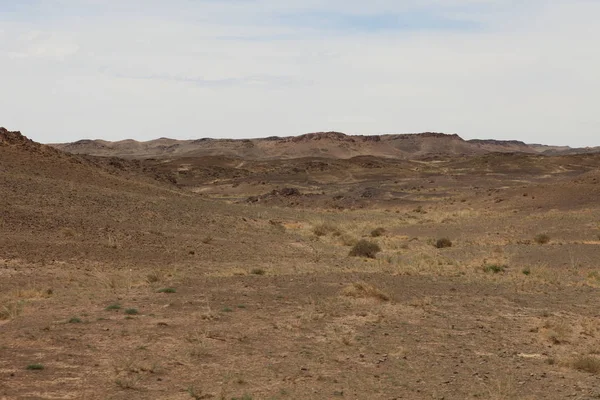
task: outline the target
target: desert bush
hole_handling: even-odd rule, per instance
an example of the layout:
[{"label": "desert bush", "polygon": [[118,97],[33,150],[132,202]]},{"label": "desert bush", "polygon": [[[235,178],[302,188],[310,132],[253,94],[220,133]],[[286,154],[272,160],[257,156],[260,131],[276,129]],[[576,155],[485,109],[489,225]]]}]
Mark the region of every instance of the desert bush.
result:
[{"label": "desert bush", "polygon": [[364,240],[360,240],[354,245],[349,254],[350,256],[372,258],[376,258],[376,254],[382,250],[379,245],[375,243]]},{"label": "desert bush", "polygon": [[323,223],[318,225],[313,228],[313,233],[317,236],[319,237],[329,235],[327,234],[331,234],[334,236],[339,236],[342,234],[341,233],[337,227],[329,223]]},{"label": "desert bush", "polygon": [[343,289],[342,294],[345,296],[357,298],[373,298],[382,301],[390,301],[390,296],[386,293],[379,289],[374,286],[364,282],[357,282],[347,286]]},{"label": "desert bush", "polygon": [[540,244],[540,245],[549,243],[551,239],[550,238],[547,234],[537,234],[534,239],[536,243]]},{"label": "desert bush", "polygon": [[44,368],[45,367],[41,364],[30,364],[25,368],[28,370],[43,370]]},{"label": "desert bush", "polygon": [[600,359],[596,357],[588,356],[580,356],[573,362],[573,366],[575,369],[593,374],[600,374]]},{"label": "desert bush", "polygon": [[383,235],[386,231],[384,228],[380,227],[371,231],[371,234],[370,232],[371,237],[379,237]]},{"label": "desert bush", "polygon": [[441,238],[437,240],[435,244],[435,247],[439,249],[443,248],[447,248],[452,247],[452,243],[450,239],[446,238]]},{"label": "desert bush", "polygon": [[260,268],[255,268],[251,270],[251,274],[256,275],[265,275],[266,273],[266,271],[264,269]]}]

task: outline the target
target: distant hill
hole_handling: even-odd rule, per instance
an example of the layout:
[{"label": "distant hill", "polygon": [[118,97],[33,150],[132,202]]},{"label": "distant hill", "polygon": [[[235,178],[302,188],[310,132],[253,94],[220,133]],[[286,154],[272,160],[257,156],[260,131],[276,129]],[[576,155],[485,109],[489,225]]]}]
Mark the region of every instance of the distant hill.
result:
[{"label": "distant hill", "polygon": [[516,152],[536,154],[575,154],[600,151],[600,148],[592,149],[574,149],[566,147],[531,145],[518,141],[484,140],[463,140],[459,135],[430,132],[414,134],[399,134],[364,136],[355,136],[337,132],[319,132],[290,137],[274,137],[254,139],[217,139],[179,140],[164,138],[143,142],[128,140],[113,142],[101,140],[83,140],[72,143],[56,144],[50,145],[56,148],[70,153],[129,158],[166,158],[174,156],[181,157],[220,156],[248,159],[286,159],[310,157],[319,157],[337,159],[347,159],[358,156],[371,156],[402,159],[418,159],[453,156],[472,156],[495,152],[509,153]]}]

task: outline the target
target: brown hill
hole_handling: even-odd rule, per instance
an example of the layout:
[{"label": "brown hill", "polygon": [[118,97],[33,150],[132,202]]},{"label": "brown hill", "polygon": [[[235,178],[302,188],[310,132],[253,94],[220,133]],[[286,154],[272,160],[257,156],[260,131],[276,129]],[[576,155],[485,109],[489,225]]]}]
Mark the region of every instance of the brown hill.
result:
[{"label": "brown hill", "polygon": [[405,159],[411,159],[434,156],[465,155],[481,154],[487,151],[465,141],[457,135],[450,135],[439,133],[363,136],[352,136],[337,132],[319,132],[293,137],[275,137],[256,139],[242,139],[238,140],[222,139],[176,140],[164,138],[145,142],[130,141],[108,142],[100,140],[84,140],[72,143],[54,144],[54,147],[71,153],[136,158],[183,156],[187,157],[210,156],[223,156],[250,159],[285,159],[311,157],[337,158],[344,159],[360,156],[372,156]]},{"label": "brown hill", "polygon": [[71,153],[130,158],[156,158],[222,156],[255,160],[286,159],[313,157],[320,157],[334,159],[347,159],[359,156],[370,156],[403,159],[407,160],[453,156],[471,156],[494,152],[508,153],[517,152],[536,154],[541,153],[550,155],[590,153],[598,151],[598,148],[574,149],[567,147],[536,145],[530,145],[520,141],[484,140],[464,140],[455,134],[432,133],[359,136],[348,135],[338,132],[316,132],[293,137],[273,137],[254,139],[217,139],[179,140],[164,138],[143,142],[128,140],[109,142],[102,140],[83,140],[72,143],[55,144],[51,146]]},{"label": "brown hill", "polygon": [[[110,262],[119,265],[135,260],[146,259],[148,263],[163,265],[189,259],[188,251],[197,248],[202,238],[210,234],[216,237],[240,237],[239,219],[234,217],[235,211],[199,198],[194,194],[177,189],[170,181],[166,174],[155,169],[144,161],[93,157],[69,154],[46,145],[35,143],[18,132],[0,129],[0,238],[0,259],[19,259],[44,263],[53,260],[80,260],[87,262]],[[187,239],[179,239],[175,231],[184,232]],[[202,254],[211,258],[211,250]]]}]

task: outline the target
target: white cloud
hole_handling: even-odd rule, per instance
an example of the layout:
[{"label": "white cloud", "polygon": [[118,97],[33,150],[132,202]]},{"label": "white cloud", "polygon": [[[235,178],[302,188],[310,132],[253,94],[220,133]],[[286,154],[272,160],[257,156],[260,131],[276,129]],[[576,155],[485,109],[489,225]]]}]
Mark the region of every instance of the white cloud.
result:
[{"label": "white cloud", "polygon": [[[60,1],[70,13],[54,14],[58,1],[43,1],[38,19],[0,18],[0,85],[7,94],[0,101],[0,123],[44,142],[75,140],[84,137],[149,139],[162,136],[181,137],[248,137],[297,134],[317,130],[339,130],[351,133],[393,133],[432,130],[460,133],[465,138],[490,137],[573,145],[599,145],[600,117],[594,108],[600,88],[600,58],[595,49],[600,30],[594,18],[600,11],[598,2],[557,0],[551,3],[534,0],[524,5],[511,0],[428,0],[363,2],[358,0],[306,1],[241,0],[182,2],[143,1]],[[300,23],[279,16],[301,11],[360,15],[403,12],[416,9],[480,24],[479,29],[421,30],[352,30]]]}]

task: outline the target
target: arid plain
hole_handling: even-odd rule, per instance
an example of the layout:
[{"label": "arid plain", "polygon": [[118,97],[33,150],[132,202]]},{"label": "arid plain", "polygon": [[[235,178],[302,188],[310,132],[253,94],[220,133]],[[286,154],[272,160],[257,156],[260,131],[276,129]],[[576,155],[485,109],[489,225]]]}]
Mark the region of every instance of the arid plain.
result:
[{"label": "arid plain", "polygon": [[329,132],[294,137],[239,141],[176,141],[165,139],[145,143],[88,141],[49,146],[34,143],[17,132],[0,131],[0,399],[568,399],[600,399],[600,154],[594,149],[577,150],[513,142],[465,141],[454,135],[432,134],[355,137]]}]

